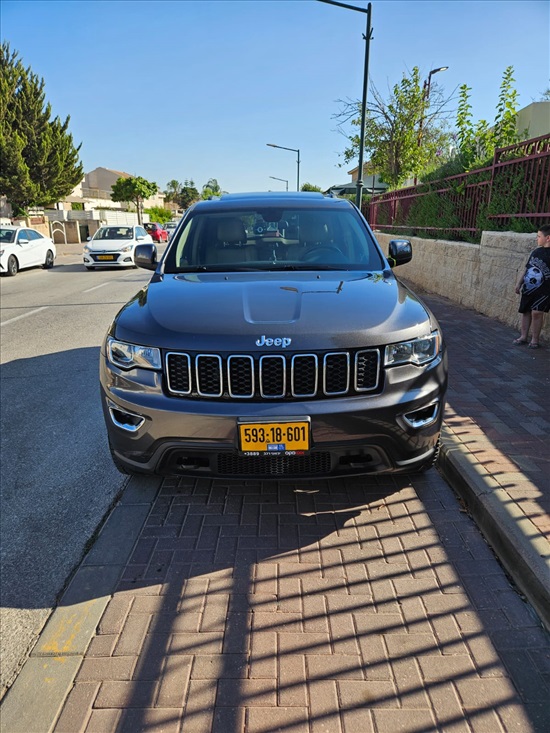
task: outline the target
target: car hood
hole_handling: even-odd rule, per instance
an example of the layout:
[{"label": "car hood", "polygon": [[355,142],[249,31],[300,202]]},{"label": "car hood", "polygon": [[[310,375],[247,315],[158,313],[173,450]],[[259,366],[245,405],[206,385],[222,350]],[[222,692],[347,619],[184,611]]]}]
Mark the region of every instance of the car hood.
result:
[{"label": "car hood", "polygon": [[119,313],[109,333],[119,339],[135,343],[173,349],[214,351],[297,350],[366,347],[399,341],[426,335],[437,326],[435,319],[423,303],[390,272],[308,272],[290,273],[199,273],[155,276]]}]

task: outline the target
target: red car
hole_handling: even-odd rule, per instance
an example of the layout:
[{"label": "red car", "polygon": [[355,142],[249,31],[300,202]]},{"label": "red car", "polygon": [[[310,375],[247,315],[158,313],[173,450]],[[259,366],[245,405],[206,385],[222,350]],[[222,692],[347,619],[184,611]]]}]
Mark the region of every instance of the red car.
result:
[{"label": "red car", "polygon": [[143,225],[149,235],[152,237],[153,241],[159,243],[168,241],[168,233],[161,225],[157,223],[152,222],[150,223],[146,223]]}]

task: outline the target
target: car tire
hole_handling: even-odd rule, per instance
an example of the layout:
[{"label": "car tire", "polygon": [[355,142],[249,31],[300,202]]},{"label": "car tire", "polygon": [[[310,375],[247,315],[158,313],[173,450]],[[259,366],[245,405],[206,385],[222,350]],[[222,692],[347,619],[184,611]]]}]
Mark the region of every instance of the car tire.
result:
[{"label": "car tire", "polygon": [[438,438],[435,448],[434,452],[430,458],[416,469],[415,473],[423,473],[436,466],[439,456],[441,449],[441,438]]},{"label": "car tire", "polygon": [[95,267],[93,266],[85,266],[86,268],[86,270],[91,271],[95,270]]},{"label": "car tire", "polygon": [[124,475],[130,475],[128,476],[137,475],[143,475],[147,472],[141,472],[138,470],[133,470],[128,468],[123,464],[119,460],[114,451],[109,439],[109,449],[111,456],[112,461],[118,471]]},{"label": "car tire", "polygon": [[8,260],[7,267],[7,272],[6,270],[8,276],[15,276],[19,270],[19,266],[17,258],[13,255],[11,255]]},{"label": "car tire", "polygon": [[53,252],[49,249],[46,254],[45,263],[44,261],[43,268],[46,269],[51,269],[54,265],[54,260],[55,260]]}]

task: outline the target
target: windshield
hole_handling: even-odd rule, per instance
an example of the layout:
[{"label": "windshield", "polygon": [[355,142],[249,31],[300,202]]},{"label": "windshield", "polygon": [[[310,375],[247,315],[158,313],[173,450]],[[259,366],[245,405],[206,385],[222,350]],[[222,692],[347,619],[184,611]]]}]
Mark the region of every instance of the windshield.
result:
[{"label": "windshield", "polygon": [[133,237],[133,231],[132,227],[102,227],[93,235],[93,240],[131,240]]},{"label": "windshield", "polygon": [[12,229],[5,229],[3,227],[0,231],[0,243],[12,243],[15,241],[15,237],[16,231]]},{"label": "windshield", "polygon": [[214,213],[198,211],[187,220],[185,225],[173,239],[164,264],[167,273],[197,270],[219,271],[296,269],[379,270],[383,268],[383,261],[371,235],[354,209],[300,208],[284,209],[274,209],[218,212]]}]

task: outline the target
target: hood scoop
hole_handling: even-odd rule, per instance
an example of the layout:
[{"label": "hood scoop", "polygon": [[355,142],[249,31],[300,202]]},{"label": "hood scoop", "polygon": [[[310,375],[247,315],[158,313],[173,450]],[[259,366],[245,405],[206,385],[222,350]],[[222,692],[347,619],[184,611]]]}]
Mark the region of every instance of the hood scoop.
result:
[{"label": "hood scoop", "polygon": [[268,282],[253,282],[242,289],[244,319],[251,324],[278,324],[291,323],[299,320],[301,313],[303,293],[296,288]]}]

